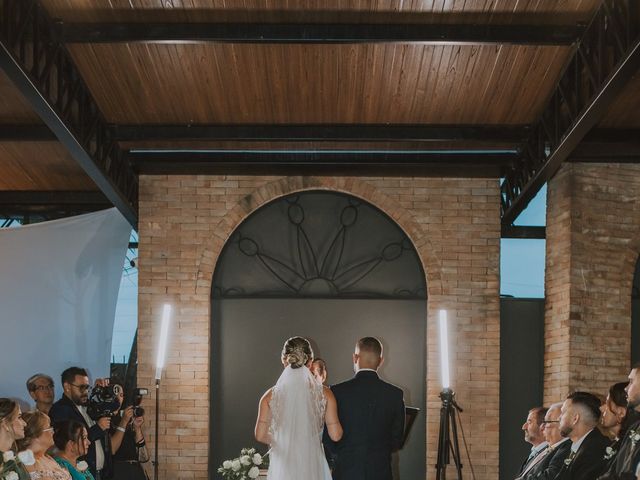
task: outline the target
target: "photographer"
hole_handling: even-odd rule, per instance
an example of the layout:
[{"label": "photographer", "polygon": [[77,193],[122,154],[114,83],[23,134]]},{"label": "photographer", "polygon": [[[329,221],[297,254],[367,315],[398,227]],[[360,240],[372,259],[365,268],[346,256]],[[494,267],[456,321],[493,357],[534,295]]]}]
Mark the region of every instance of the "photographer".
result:
[{"label": "photographer", "polygon": [[[98,416],[96,421],[88,414],[90,386],[88,375],[85,369],[74,367],[70,367],[62,373],[63,397],[52,405],[50,415],[53,425],[68,420],[75,420],[84,425],[87,430],[89,439],[91,443],[87,455],[87,461],[90,470],[96,480],[103,480],[110,477],[111,457],[111,451],[109,445],[109,437],[107,433],[110,427],[110,414],[103,416]],[[96,379],[96,387],[106,387],[109,381],[105,379]]]},{"label": "photographer", "polygon": [[[140,480],[146,480],[147,476],[141,464],[149,460],[143,431],[144,417],[144,410],[140,405],[143,396],[147,391],[143,389],[136,389],[133,404],[128,406],[116,413],[112,419],[111,438],[111,451],[113,455],[113,471],[115,479]],[[122,407],[124,397],[122,389],[117,397]]]}]

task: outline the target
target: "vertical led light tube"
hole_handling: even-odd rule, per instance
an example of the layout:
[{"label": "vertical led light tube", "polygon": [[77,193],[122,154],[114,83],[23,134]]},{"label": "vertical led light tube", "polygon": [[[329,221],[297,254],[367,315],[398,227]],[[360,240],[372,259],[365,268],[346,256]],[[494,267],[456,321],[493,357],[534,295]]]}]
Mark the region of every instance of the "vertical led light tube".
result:
[{"label": "vertical led light tube", "polygon": [[164,368],[166,353],[169,327],[171,312],[171,305],[167,304],[164,304],[163,311],[161,329],[157,355],[155,379],[159,381],[161,379],[162,369]]},{"label": "vertical led light tube", "polygon": [[450,387],[449,355],[448,341],[447,318],[447,311],[442,308],[439,312],[440,359],[441,375],[443,389],[449,389]]}]

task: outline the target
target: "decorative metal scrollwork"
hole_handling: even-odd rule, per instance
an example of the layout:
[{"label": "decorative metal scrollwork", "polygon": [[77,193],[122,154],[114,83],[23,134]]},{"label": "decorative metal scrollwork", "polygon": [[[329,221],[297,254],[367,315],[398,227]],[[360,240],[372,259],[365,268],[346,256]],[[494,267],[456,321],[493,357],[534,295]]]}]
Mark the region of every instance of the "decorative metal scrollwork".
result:
[{"label": "decorative metal scrollwork", "polygon": [[[275,202],[281,204],[266,206],[264,212],[257,212],[245,222],[231,238],[223,251],[214,283],[213,296],[221,298],[256,297],[291,297],[314,298],[349,297],[426,298],[425,280],[418,257],[412,244],[399,227],[380,211],[350,196],[328,192],[309,192],[283,198]],[[261,225],[282,226],[276,235],[270,228],[251,227],[254,216],[271,215],[273,219],[262,219]],[[264,282],[256,282],[252,275],[234,275],[234,269],[261,271]],[[228,277],[235,277],[232,286],[226,286]],[[369,218],[367,222],[360,222],[362,214]],[[388,267],[402,261],[405,266]],[[312,214],[316,215],[314,222],[308,216]],[[283,251],[283,244],[291,247]],[[315,223],[316,228],[309,228],[311,223]]]}]

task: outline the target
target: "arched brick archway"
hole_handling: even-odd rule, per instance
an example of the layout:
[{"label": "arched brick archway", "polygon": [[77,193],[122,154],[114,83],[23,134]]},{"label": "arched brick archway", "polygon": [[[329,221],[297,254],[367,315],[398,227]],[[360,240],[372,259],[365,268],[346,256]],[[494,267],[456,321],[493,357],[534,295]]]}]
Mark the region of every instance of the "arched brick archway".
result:
[{"label": "arched brick archway", "polygon": [[210,289],[216,261],[227,239],[246,217],[262,206],[280,197],[298,192],[310,190],[331,190],[348,194],[361,198],[383,211],[398,224],[411,240],[416,248],[426,274],[428,292],[429,296],[442,294],[441,273],[441,265],[422,228],[401,205],[363,180],[326,177],[286,177],[261,186],[241,200],[218,224],[215,229],[215,237],[209,245],[205,246],[200,259],[197,283],[197,290]]}]

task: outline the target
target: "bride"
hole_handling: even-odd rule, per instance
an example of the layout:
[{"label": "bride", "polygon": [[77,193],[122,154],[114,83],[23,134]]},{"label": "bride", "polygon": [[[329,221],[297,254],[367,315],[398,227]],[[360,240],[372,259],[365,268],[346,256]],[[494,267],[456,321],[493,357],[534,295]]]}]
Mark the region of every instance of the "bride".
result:
[{"label": "bride", "polygon": [[301,337],[292,337],[285,342],[281,357],[284,369],[275,386],[269,389],[260,400],[258,416],[255,429],[255,439],[270,446],[268,480],[331,480],[331,475],[322,447],[321,438],[325,422],[328,433],[333,442],[341,439],[343,431],[338,418],[336,400],[330,389],[320,384],[310,372],[309,367],[313,359],[313,352],[308,341]]}]

